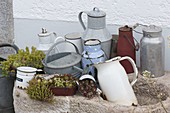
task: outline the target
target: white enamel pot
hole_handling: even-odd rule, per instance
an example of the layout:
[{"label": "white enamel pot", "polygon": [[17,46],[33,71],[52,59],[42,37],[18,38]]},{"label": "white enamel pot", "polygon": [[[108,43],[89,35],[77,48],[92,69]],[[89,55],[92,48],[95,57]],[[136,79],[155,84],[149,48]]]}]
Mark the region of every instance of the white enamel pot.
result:
[{"label": "white enamel pot", "polygon": [[37,71],[40,71],[38,69],[31,67],[21,66],[23,67],[18,67],[17,70],[16,79],[15,86],[19,87],[20,88],[25,89],[29,86],[28,82],[34,77]]}]

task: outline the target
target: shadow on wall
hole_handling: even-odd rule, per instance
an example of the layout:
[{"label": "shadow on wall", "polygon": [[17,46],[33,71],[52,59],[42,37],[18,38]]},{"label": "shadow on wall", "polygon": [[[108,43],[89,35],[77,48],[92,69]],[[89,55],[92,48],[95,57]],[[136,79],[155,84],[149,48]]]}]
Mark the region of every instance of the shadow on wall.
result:
[{"label": "shadow on wall", "polygon": [[[27,46],[29,47],[33,46],[38,47],[39,42],[37,33],[40,33],[42,28],[46,28],[49,32],[56,32],[57,36],[63,36],[68,33],[75,32],[82,32],[84,31],[80,23],[76,22],[72,22],[56,21],[40,20],[22,19],[14,19],[14,36],[15,42],[18,47],[23,49]],[[170,28],[163,28],[162,34],[165,40],[165,69],[166,71],[170,71],[170,59],[169,61],[170,54],[170,50],[169,52],[170,46],[170,39],[167,38],[170,36]],[[111,34],[118,34],[118,28],[121,27],[120,25],[107,25],[107,27]],[[141,34],[133,33],[133,35],[137,40],[139,43],[142,36]],[[136,52],[136,58],[138,68],[140,64],[139,59],[140,55],[139,51]],[[136,30],[142,32],[142,30],[139,26]],[[125,25],[121,25],[123,26]]]}]

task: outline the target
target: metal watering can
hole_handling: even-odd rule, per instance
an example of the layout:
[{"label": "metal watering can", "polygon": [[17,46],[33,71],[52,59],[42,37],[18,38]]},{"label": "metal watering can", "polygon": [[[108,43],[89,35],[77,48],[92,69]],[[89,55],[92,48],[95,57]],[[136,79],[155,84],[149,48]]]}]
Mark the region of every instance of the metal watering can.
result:
[{"label": "metal watering can", "polygon": [[[16,78],[15,75],[15,73],[9,73],[9,75],[8,76],[4,76],[2,75],[2,71],[0,67],[0,113],[12,113],[14,112],[13,99],[13,92],[14,82]],[[0,43],[0,48],[9,47],[15,50],[15,53],[17,53],[19,49],[16,45],[11,44],[7,43],[2,43],[1,45]],[[7,57],[5,56],[0,56],[0,61],[3,61],[7,59]]]},{"label": "metal watering can", "polygon": [[[82,71],[83,73],[83,70],[81,68],[81,54],[80,56],[77,46],[72,43],[68,41],[61,41],[59,42],[58,42],[53,45],[52,46],[48,51],[44,60],[43,59],[44,71],[48,74],[56,74],[54,73],[63,74],[70,74],[78,78],[80,77]],[[65,44],[64,43],[70,44],[75,47],[75,52],[64,52],[58,51],[57,46],[61,44]],[[51,52],[56,52],[52,54],[51,53]]]}]

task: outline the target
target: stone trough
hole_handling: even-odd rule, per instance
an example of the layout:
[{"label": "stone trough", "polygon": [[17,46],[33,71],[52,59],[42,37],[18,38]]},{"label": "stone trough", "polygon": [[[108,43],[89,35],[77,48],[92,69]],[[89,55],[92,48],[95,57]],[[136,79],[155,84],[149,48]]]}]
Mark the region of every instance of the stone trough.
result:
[{"label": "stone trough", "polygon": [[131,107],[117,105],[111,102],[104,100],[99,96],[92,99],[88,99],[84,97],[83,97],[77,93],[75,96],[68,96],[64,97],[60,96],[56,96],[55,99],[54,103],[50,103],[42,102],[30,99],[24,90],[19,89],[15,87],[13,97],[14,95],[14,102],[15,112],[18,113],[165,113],[169,113],[170,111],[170,97],[169,99],[170,91],[170,73],[167,73],[163,76],[158,78],[152,79],[150,80],[153,81],[157,81],[152,84],[146,84],[146,81],[141,77],[139,77],[138,81],[134,87],[133,87],[138,100],[139,104],[138,106],[129,106]]}]

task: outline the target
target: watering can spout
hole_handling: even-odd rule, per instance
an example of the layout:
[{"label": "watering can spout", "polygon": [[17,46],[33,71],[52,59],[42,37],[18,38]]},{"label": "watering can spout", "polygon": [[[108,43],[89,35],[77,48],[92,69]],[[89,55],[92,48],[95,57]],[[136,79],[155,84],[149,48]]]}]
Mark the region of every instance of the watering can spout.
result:
[{"label": "watering can spout", "polygon": [[76,66],[73,66],[73,68],[80,72],[84,72],[82,71],[84,70]]}]

